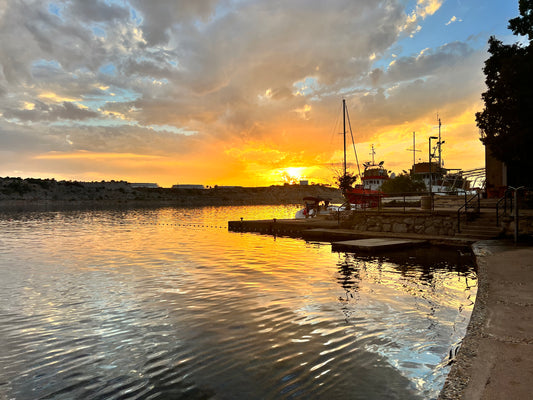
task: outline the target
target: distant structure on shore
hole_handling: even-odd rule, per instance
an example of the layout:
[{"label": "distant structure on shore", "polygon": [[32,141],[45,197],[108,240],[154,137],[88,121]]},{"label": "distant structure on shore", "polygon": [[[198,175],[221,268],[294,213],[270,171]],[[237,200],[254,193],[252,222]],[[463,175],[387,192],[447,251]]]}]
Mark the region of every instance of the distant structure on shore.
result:
[{"label": "distant structure on shore", "polygon": [[156,183],[130,183],[130,186],[133,188],[159,188],[159,185]]},{"label": "distant structure on shore", "polygon": [[172,189],[205,189],[205,186],[200,184],[177,184],[172,186]]}]

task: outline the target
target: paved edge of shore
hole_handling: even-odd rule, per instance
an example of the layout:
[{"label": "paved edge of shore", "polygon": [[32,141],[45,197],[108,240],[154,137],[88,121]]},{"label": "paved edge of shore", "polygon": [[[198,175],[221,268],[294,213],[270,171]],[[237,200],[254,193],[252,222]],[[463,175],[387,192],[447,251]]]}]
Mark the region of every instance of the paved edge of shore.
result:
[{"label": "paved edge of shore", "polygon": [[476,257],[478,286],[474,307],[470,319],[465,336],[462,341],[460,349],[445,382],[444,386],[439,395],[439,400],[451,400],[463,398],[465,390],[471,379],[472,372],[479,343],[481,327],[486,319],[486,309],[487,287],[488,285],[486,255],[491,246],[486,246],[484,242],[477,242],[472,245],[472,249]]},{"label": "paved edge of shore", "polygon": [[533,379],[533,247],[525,245],[515,245],[509,241],[486,240],[473,243],[472,248],[476,257],[478,272],[478,289],[474,307],[462,345],[439,396],[439,400],[464,399],[523,399],[530,398],[530,383]]}]

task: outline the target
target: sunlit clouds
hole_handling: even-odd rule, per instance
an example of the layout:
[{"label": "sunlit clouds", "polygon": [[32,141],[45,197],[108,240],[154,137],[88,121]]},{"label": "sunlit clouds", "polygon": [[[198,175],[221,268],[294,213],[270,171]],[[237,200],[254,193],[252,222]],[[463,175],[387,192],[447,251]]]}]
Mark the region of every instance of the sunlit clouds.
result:
[{"label": "sunlit clouds", "polygon": [[[412,132],[416,132],[420,158],[427,157],[427,138],[438,128],[437,113],[441,119],[445,143],[443,156],[447,167],[468,169],[484,166],[483,150],[473,115],[482,108],[481,93],[485,90],[482,69],[489,35],[507,35],[507,21],[518,14],[515,1],[474,4],[452,0],[330,0],[298,0],[287,2],[248,0],[142,1],[138,0],[0,1],[0,175],[81,180],[119,180],[156,182],[163,186],[182,183],[254,186],[298,182],[332,183],[342,158],[341,101],[346,98],[359,161],[368,161],[371,144],[389,169],[399,173],[412,167]],[[355,162],[350,138],[350,163]]]}]

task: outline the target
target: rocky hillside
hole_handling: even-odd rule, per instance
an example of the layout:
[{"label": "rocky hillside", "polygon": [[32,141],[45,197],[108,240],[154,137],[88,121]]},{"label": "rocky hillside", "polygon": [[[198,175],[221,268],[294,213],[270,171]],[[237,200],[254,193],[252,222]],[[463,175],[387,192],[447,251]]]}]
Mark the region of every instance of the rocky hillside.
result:
[{"label": "rocky hillside", "polygon": [[317,185],[303,186],[293,185],[262,187],[218,187],[207,189],[195,189],[137,188],[124,181],[96,182],[58,181],[51,179],[42,179],[0,178],[0,204],[30,204],[83,203],[152,204],[156,205],[162,203],[166,204],[194,206],[215,205],[292,204],[301,204],[304,196],[318,196],[332,199],[332,203],[342,203],[343,199],[338,189]]}]

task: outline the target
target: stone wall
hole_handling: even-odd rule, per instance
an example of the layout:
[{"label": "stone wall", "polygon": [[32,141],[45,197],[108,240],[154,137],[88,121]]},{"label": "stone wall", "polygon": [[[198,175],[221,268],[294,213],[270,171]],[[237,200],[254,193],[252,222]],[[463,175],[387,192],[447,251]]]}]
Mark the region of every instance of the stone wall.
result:
[{"label": "stone wall", "polygon": [[456,213],[436,212],[430,213],[424,212],[407,214],[399,212],[377,212],[371,211],[365,212],[357,211],[352,213],[351,218],[344,222],[345,226],[355,230],[377,232],[406,233],[412,233],[428,235],[450,236],[454,236],[457,229],[457,220]]}]

